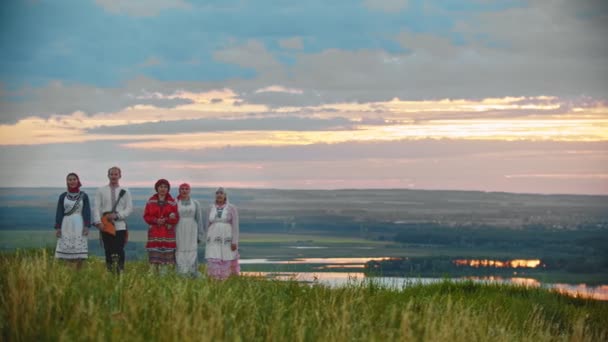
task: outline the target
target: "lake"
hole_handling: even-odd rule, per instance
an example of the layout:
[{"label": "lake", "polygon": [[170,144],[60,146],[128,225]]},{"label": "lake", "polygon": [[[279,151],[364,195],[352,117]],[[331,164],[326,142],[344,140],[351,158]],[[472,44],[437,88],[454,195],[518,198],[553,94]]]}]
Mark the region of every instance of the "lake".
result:
[{"label": "lake", "polygon": [[[547,289],[571,296],[608,301],[608,285],[600,285],[592,286],[582,283],[577,284],[555,283],[545,283],[533,278],[521,277],[499,277],[495,276],[446,278],[412,277],[398,277],[368,276],[362,272],[353,271],[351,269],[364,268],[366,262],[373,261],[388,260],[392,257],[358,257],[354,258],[297,258],[289,260],[255,259],[240,259],[241,266],[253,265],[312,265],[319,272],[245,271],[241,275],[279,280],[290,280],[312,284],[320,284],[332,287],[363,284],[371,282],[378,285],[396,289],[419,284],[429,284],[441,282],[447,279],[456,282],[470,281],[482,283],[510,284],[520,286]],[[520,267],[527,265],[536,265],[535,260],[517,260],[514,264]],[[327,270],[338,270],[343,268],[343,271],[324,271]]]}]

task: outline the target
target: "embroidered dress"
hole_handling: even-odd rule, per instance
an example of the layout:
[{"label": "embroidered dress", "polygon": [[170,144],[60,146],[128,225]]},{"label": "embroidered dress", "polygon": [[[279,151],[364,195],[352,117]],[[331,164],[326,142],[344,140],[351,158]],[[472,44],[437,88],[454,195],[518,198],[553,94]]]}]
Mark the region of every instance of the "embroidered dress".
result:
[{"label": "embroidered dress", "polygon": [[198,245],[197,240],[202,240],[202,219],[200,211],[200,204],[196,201],[191,199],[189,200],[178,200],[179,221],[175,229],[177,246],[176,253],[177,272],[184,274],[197,274],[197,251]]},{"label": "embroidered dress", "polygon": [[64,199],[63,204],[64,213],[69,213],[74,208],[75,210],[69,215],[64,215],[61,224],[61,237],[58,238],[54,257],[62,259],[86,259],[88,256],[88,240],[86,236],[83,236],[83,231],[85,224],[82,213],[84,205],[84,196],[82,192],[77,194],[67,194]]},{"label": "embroidered dress", "polygon": [[[158,194],[151,197],[146,205],[144,215],[144,219],[149,225],[148,236],[148,240],[145,247],[148,251],[149,263],[154,264],[175,264],[175,255],[176,245],[175,226],[179,220],[179,215],[177,209],[177,205],[174,199],[168,193],[164,201],[159,201]],[[160,225],[156,222],[161,218],[166,219],[166,224]]]},{"label": "embroidered dress", "polygon": [[231,244],[238,244],[239,224],[239,218],[237,208],[233,205],[229,203],[222,206],[212,205],[209,211],[208,217],[209,226],[207,230],[205,257],[207,260],[207,271],[210,277],[221,280],[227,278],[231,275],[238,275],[240,270],[238,266],[238,250],[232,251]]}]

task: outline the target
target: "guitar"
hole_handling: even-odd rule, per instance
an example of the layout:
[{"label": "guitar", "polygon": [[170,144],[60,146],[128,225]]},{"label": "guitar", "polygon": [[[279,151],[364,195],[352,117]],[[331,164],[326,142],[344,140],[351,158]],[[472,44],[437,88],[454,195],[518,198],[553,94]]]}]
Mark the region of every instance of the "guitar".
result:
[{"label": "guitar", "polygon": [[116,237],[116,228],[114,223],[111,217],[116,211],[117,206],[119,201],[123,197],[126,192],[123,188],[121,190],[117,199],[113,206],[111,211],[105,212],[102,215],[101,220],[102,226],[101,231]]},{"label": "guitar", "polygon": [[113,216],[113,212],[104,212],[101,218],[101,220],[102,226],[101,231],[111,235],[114,236],[116,235],[116,228],[114,223],[112,219],[110,218]]}]

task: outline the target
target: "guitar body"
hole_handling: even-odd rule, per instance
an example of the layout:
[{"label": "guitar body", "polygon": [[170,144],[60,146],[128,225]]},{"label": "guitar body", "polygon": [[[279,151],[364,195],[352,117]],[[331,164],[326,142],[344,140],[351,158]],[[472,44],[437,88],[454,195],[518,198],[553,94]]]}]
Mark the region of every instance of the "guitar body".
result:
[{"label": "guitar body", "polygon": [[104,212],[101,219],[102,226],[101,231],[110,235],[115,236],[116,234],[116,230],[115,226],[113,222],[110,218],[113,213],[111,212]]}]

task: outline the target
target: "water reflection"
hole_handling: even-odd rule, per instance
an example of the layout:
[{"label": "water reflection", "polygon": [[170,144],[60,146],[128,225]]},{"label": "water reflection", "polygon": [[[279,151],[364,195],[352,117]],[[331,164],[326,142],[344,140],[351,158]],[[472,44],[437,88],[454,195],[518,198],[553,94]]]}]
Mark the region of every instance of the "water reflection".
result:
[{"label": "water reflection", "polygon": [[[399,258],[385,257],[358,257],[356,258],[298,258],[290,260],[255,259],[243,259],[239,262],[244,265],[251,264],[308,264],[319,265],[314,267],[318,272],[241,272],[246,276],[255,276],[280,280],[291,280],[308,283],[316,283],[334,287],[360,283],[366,281],[372,281],[380,285],[395,288],[401,288],[417,284],[430,284],[444,281],[443,278],[380,277],[367,277],[361,272],[349,272],[348,269],[363,269],[368,261],[394,260]],[[451,281],[466,281],[471,280],[475,282],[507,284],[539,288],[546,288],[569,296],[587,298],[599,300],[608,300],[608,285],[592,286],[581,284],[543,283],[533,278],[517,277],[504,278],[497,276],[487,276],[481,277],[475,276],[471,277],[452,278]],[[458,265],[476,267],[502,267],[517,268],[521,267],[534,268],[542,265],[540,260],[536,259],[527,260],[523,259],[518,259],[503,261],[491,260],[457,259],[452,262]],[[344,272],[325,272],[321,270],[338,270],[344,268]]]},{"label": "water reflection", "polygon": [[462,259],[456,259],[451,262],[457,266],[466,266],[478,268],[481,267],[508,268],[535,268],[541,265],[541,260],[537,259],[527,260],[522,259],[506,260],[507,261],[494,260]]},{"label": "water reflection", "polygon": [[241,272],[242,275],[249,276],[280,280],[290,280],[302,282],[313,282],[333,286],[338,286],[348,284],[348,281],[362,281],[365,277],[364,273],[357,272],[353,273],[341,272],[269,272]]},{"label": "water reflection", "polygon": [[365,268],[365,265],[361,264],[341,264],[337,265],[331,264],[333,265],[327,265],[315,267],[315,269],[323,270],[324,269],[350,269],[357,268],[357,269],[361,268],[361,269]]},{"label": "water reflection", "polygon": [[[446,281],[442,278],[422,278],[400,277],[366,277],[364,273],[360,272],[241,272],[243,276],[261,277],[269,279],[299,281],[299,282],[324,285],[332,287],[336,287],[361,284],[365,282],[372,282],[379,285],[397,289],[420,284],[424,285]],[[606,301],[608,298],[608,285],[590,286],[583,284],[542,283],[535,279],[518,277],[506,278],[490,276],[488,277],[471,277],[453,278],[449,280],[456,282],[465,281],[472,281],[482,283],[487,283],[508,284],[527,287],[542,288],[548,289],[568,296]]]},{"label": "water reflection", "polygon": [[297,258],[290,260],[283,260],[261,259],[241,259],[240,262],[242,264],[342,264],[340,265],[348,264],[352,264],[363,265],[370,261],[374,261],[391,260],[396,258],[386,257],[361,257],[357,258]]},{"label": "water reflection", "polygon": [[328,249],[328,247],[322,246],[289,246],[286,248],[299,249]]}]

